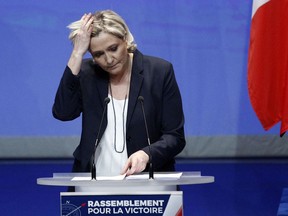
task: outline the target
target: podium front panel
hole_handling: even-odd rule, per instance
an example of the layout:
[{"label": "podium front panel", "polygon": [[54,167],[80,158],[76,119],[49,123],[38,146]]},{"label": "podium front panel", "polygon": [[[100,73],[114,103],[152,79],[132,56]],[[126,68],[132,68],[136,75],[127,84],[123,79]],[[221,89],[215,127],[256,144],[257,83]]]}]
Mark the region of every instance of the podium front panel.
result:
[{"label": "podium front panel", "polygon": [[72,193],[66,192],[60,193],[61,207],[60,211],[62,216],[67,215],[81,216],[102,215],[134,215],[157,216],[162,215],[166,216],[175,215],[182,215],[183,209],[183,195],[182,191],[177,191],[149,192],[139,192],[116,193],[76,192]]}]

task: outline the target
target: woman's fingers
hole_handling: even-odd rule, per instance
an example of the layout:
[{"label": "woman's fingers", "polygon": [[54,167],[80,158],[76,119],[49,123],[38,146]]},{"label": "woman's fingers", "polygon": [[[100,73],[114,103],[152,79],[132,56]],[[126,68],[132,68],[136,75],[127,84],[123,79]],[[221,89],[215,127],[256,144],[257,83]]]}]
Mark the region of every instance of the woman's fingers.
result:
[{"label": "woman's fingers", "polygon": [[140,150],[131,155],[128,159],[121,173],[122,174],[126,173],[128,175],[133,175],[131,174],[142,172],[145,168],[149,160],[149,157],[144,151]]},{"label": "woman's fingers", "polygon": [[82,21],[81,30],[86,30],[91,29],[91,26],[94,20],[94,16],[90,13],[88,14],[84,14],[81,19]]}]

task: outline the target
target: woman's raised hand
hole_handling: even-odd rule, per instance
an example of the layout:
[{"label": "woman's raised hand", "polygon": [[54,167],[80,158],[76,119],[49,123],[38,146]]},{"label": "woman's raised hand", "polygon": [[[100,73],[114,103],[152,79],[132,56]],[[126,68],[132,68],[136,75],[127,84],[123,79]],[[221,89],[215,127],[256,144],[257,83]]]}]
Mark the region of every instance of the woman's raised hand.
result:
[{"label": "woman's raised hand", "polygon": [[75,37],[74,44],[74,51],[76,51],[76,53],[83,56],[87,51],[89,47],[91,34],[93,29],[93,28],[92,24],[94,20],[94,16],[90,13],[88,14],[84,14],[81,19],[81,26],[78,31]]},{"label": "woman's raised hand", "polygon": [[81,19],[81,25],[77,32],[77,33],[74,40],[73,41],[73,50],[67,65],[71,70],[74,75],[78,75],[80,71],[80,69],[83,57],[88,50],[90,44],[92,29],[93,31],[93,26],[94,16],[90,13],[88,14],[84,14]]}]

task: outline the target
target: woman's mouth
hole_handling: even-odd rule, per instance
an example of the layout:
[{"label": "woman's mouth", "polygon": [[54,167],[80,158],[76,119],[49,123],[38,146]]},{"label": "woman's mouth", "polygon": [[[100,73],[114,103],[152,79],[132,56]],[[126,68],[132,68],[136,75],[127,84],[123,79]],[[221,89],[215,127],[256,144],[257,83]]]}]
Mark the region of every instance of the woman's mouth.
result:
[{"label": "woman's mouth", "polygon": [[118,64],[117,62],[116,64],[115,64],[111,66],[107,66],[107,69],[111,69],[109,70],[116,68]]}]

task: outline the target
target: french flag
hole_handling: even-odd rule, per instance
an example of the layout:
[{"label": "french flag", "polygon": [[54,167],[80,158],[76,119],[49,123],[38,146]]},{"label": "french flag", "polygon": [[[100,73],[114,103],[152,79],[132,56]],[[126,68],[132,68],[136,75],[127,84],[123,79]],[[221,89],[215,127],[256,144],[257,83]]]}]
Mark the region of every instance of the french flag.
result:
[{"label": "french flag", "polygon": [[250,40],[248,58],[248,90],[251,103],[256,114],[264,129],[268,130],[276,124],[281,123],[280,136],[283,136],[288,129],[288,0],[254,0],[253,4],[251,25]]}]

